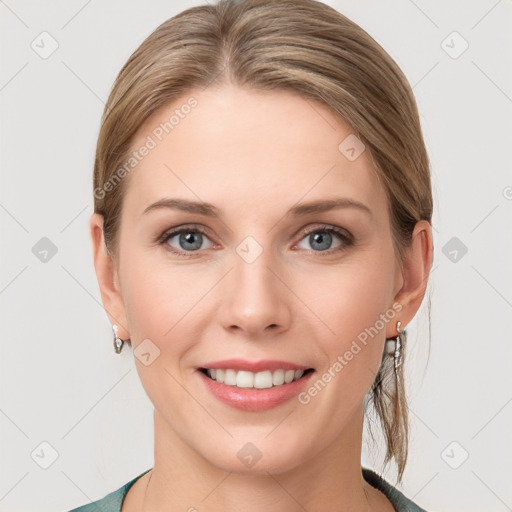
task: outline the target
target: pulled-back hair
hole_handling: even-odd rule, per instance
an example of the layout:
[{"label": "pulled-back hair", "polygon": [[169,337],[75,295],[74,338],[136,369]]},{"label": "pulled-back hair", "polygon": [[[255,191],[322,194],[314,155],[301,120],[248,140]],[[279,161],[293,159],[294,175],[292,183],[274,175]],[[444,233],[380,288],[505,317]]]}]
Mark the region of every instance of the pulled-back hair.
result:
[{"label": "pulled-back hair", "polygon": [[[402,262],[416,223],[423,219],[431,223],[433,205],[429,162],[422,134],[417,107],[410,85],[397,64],[379,44],[359,26],[329,6],[314,0],[220,0],[217,4],[189,8],[161,24],[134,52],[119,73],[106,104],[97,145],[94,169],[94,211],[103,216],[105,245],[112,258],[118,259],[118,233],[127,178],[113,184],[123,163],[127,161],[134,137],[143,123],[156,111],[195,88],[230,82],[242,88],[265,91],[280,90],[291,91],[326,105],[346,122],[365,145],[374,168],[386,192],[393,242],[398,260]],[[402,364],[398,380],[389,358],[383,357],[383,362],[369,395],[382,425],[387,444],[385,463],[395,458],[400,481],[407,461],[408,421]]]}]

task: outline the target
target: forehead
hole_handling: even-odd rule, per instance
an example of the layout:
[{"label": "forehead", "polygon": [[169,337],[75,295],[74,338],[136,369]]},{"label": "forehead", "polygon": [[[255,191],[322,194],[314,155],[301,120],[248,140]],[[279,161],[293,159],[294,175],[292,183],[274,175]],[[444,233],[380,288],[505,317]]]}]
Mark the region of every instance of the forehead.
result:
[{"label": "forehead", "polygon": [[223,207],[244,205],[246,210],[261,211],[271,208],[282,209],[300,201],[332,196],[350,197],[371,205],[377,211],[385,207],[385,194],[372,166],[369,151],[363,151],[357,158],[353,158],[363,148],[349,125],[326,106],[287,91],[262,92],[238,88],[233,85],[192,90],[159,110],[142,125],[132,143],[132,150],[139,153],[137,163],[129,175],[124,205],[132,211],[142,212],[146,206],[164,196],[176,196],[218,204]]}]

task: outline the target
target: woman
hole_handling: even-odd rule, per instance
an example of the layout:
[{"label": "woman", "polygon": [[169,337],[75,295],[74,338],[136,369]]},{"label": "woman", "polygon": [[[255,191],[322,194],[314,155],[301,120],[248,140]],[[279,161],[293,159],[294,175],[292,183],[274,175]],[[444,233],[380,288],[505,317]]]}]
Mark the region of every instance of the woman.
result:
[{"label": "woman", "polygon": [[94,174],[95,211],[90,222],[96,272],[105,309],[112,324],[116,352],[130,342],[143,386],[154,406],[155,466],[101,500],[74,511],[255,510],[423,511],[371,469],[361,467],[363,419],[371,404],[380,419],[387,444],[386,463],[395,459],[401,479],[407,459],[407,409],[403,375],[406,328],[422,304],[432,263],[432,197],[428,158],[422,136],[416,104],[410,86],[395,62],[364,30],[328,6],[312,0],[221,0],[218,4],[191,8],[163,23],[137,49],[120,72],[107,103],[97,146]]}]

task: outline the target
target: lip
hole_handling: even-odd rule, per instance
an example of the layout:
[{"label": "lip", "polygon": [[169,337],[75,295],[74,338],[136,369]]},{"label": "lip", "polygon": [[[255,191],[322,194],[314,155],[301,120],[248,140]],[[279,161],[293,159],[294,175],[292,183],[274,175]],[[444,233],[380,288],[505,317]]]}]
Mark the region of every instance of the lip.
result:
[{"label": "lip", "polygon": [[[216,398],[223,403],[234,408],[244,411],[253,412],[265,411],[276,407],[288,401],[298,395],[308,382],[315,371],[307,372],[299,379],[290,383],[263,389],[247,388],[240,388],[217,382],[198,369],[196,373],[202,380],[209,391]],[[309,367],[300,367],[294,366],[287,369],[306,369]],[[217,366],[214,368],[225,368],[222,366]],[[285,369],[279,365],[276,369],[280,368]],[[268,365],[264,369],[270,369]],[[227,368],[236,369],[228,366]],[[242,370],[247,368],[239,368]]]},{"label": "lip", "polygon": [[301,365],[286,361],[272,360],[249,361],[241,359],[230,359],[228,360],[216,361],[207,363],[199,368],[210,369],[233,369],[237,371],[241,370],[250,371],[255,373],[260,371],[284,369],[285,370],[305,370],[311,368],[311,367]]}]

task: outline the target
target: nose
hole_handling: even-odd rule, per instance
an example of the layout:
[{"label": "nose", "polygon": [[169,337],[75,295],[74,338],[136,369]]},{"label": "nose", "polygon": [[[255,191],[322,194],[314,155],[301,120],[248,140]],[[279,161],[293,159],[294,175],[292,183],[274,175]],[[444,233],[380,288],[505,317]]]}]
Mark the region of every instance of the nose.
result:
[{"label": "nose", "polygon": [[234,267],[227,276],[222,291],[222,296],[218,313],[220,321],[225,329],[239,335],[243,334],[247,338],[255,340],[273,337],[289,328],[291,318],[290,303],[292,294],[286,285],[280,271],[271,256],[264,251],[256,260],[249,263],[235,253],[233,260]]}]

